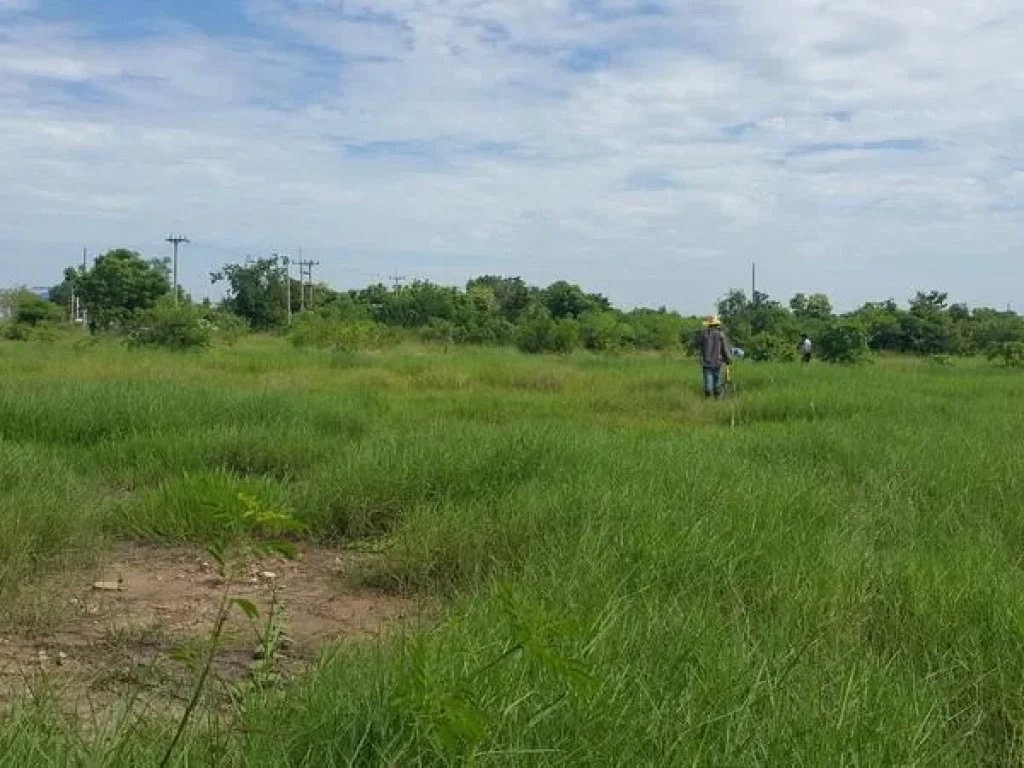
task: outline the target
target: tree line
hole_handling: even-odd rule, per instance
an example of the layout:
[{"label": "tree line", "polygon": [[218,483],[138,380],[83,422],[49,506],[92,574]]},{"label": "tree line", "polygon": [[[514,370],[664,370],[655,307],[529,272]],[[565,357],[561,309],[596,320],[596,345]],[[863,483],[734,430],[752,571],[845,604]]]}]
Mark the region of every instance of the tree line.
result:
[{"label": "tree line", "polygon": [[[519,277],[487,275],[474,278],[461,288],[422,280],[390,288],[381,284],[340,291],[322,283],[308,290],[288,274],[284,263],[275,256],[227,264],[209,277],[226,289],[222,302],[194,302],[185,294],[173,297],[167,260],[147,259],[135,251],[116,249],[99,256],[91,267],[69,268],[45,301],[25,291],[7,295],[7,338],[25,338],[67,316],[75,295],[91,333],[116,333],[135,343],[174,347],[204,346],[217,336],[234,337],[245,331],[287,333],[297,345],[358,348],[412,335],[438,344],[515,345],[526,353],[569,352],[579,348],[600,352],[632,349],[666,351],[688,349],[703,319],[660,308],[617,309],[606,297],[562,280],[544,287],[530,286]],[[946,356],[988,354],[1014,364],[1024,361],[1024,318],[1014,312],[951,303],[946,292],[918,292],[904,307],[891,300],[867,303],[853,311],[837,315],[827,295],[798,293],[784,304],[763,293],[749,294],[733,289],[716,305],[731,343],[755,361],[793,360],[800,336],[809,335],[823,359],[853,362],[872,351]]]}]

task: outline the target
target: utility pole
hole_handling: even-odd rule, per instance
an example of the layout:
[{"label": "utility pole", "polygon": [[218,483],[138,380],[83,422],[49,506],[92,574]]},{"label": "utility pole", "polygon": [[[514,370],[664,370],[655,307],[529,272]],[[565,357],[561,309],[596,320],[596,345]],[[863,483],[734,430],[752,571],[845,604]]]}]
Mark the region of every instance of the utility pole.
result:
[{"label": "utility pole", "polygon": [[752,303],[756,305],[757,303],[756,275],[756,262],[752,263],[751,282],[752,289],[751,298]]},{"label": "utility pole", "polygon": [[[283,257],[283,263],[285,270],[285,286],[286,294],[287,316],[287,323],[289,327],[292,323],[292,300],[291,293],[290,260],[288,256]],[[275,253],[273,258],[277,258],[278,254]]]},{"label": "utility pole", "polygon": [[403,275],[390,275],[389,278],[394,284],[394,289],[396,292],[403,282],[407,280],[407,277]]},{"label": "utility pole", "polygon": [[[71,294],[70,316],[72,325],[81,319],[84,324],[85,318],[85,313],[81,305],[81,301],[77,286],[73,284]],[[82,252],[82,257],[81,274],[83,277],[87,269],[88,253],[87,247],[83,247]]]},{"label": "utility pole", "polygon": [[317,261],[299,259],[298,263],[300,272],[300,282],[301,310],[305,311],[307,305],[306,292],[306,286],[308,280],[309,292],[309,303],[312,304],[313,298],[313,268],[321,264]]},{"label": "utility pole", "polygon": [[189,239],[182,235],[169,235],[165,240],[173,245],[173,282],[174,302],[176,306],[179,300],[178,281],[178,254],[180,245],[190,243]]}]

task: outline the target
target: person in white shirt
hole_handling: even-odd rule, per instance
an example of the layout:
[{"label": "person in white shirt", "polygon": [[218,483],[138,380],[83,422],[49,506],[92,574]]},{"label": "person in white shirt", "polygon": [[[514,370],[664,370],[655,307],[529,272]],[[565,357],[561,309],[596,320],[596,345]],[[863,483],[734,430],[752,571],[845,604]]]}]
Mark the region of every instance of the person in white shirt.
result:
[{"label": "person in white shirt", "polygon": [[798,346],[799,353],[804,363],[808,363],[811,361],[812,353],[812,342],[806,334],[802,334],[802,339]]}]

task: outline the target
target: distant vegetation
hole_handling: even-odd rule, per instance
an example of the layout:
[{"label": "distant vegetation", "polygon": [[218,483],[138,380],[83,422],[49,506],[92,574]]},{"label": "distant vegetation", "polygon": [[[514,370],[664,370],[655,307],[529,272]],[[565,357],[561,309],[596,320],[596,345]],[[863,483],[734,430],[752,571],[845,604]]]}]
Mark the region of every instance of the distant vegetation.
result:
[{"label": "distant vegetation", "polygon": [[[263,258],[240,264],[227,264],[211,278],[227,287],[227,297],[220,306],[194,303],[184,294],[176,307],[171,300],[167,264],[127,250],[114,250],[99,257],[91,268],[67,269],[63,282],[51,291],[51,300],[68,314],[72,296],[77,296],[92,332],[123,334],[137,342],[177,348],[204,347],[220,336],[234,340],[242,331],[290,333],[296,345],[356,350],[410,337],[441,344],[514,345],[526,353],[567,353],[579,348],[600,352],[631,350],[676,351],[687,348],[702,320],[661,308],[616,309],[606,297],[562,280],[545,287],[528,286],[521,278],[488,275],[472,279],[462,288],[421,281],[393,288],[378,284],[342,292],[322,284],[304,289],[277,258]],[[809,333],[822,360],[854,363],[871,351],[936,356],[982,355],[1019,366],[1024,346],[1024,319],[1016,313],[949,302],[948,294],[938,291],[918,292],[904,308],[892,300],[867,303],[855,311],[837,316],[827,295],[797,293],[786,305],[760,292],[753,297],[734,289],[717,303],[730,339],[756,361],[793,360],[800,334]],[[8,338],[29,338],[39,326],[52,325],[62,312],[24,291],[8,298],[12,322],[5,331]]]}]

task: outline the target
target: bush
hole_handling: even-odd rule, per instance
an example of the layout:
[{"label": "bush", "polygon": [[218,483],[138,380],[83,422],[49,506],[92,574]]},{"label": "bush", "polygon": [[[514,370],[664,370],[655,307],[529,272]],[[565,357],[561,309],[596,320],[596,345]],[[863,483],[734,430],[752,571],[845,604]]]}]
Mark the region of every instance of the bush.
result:
[{"label": "bush", "polygon": [[550,313],[545,307],[536,305],[529,308],[522,318],[516,333],[516,343],[520,351],[530,354],[538,354],[548,350],[551,338],[554,332],[555,324]]},{"label": "bush", "polygon": [[1024,342],[1018,341],[1012,341],[995,345],[991,348],[988,356],[990,360],[1001,360],[1006,367],[1011,368],[1019,368],[1024,367]]},{"label": "bush", "polygon": [[126,324],[129,343],[134,345],[158,347],[167,349],[180,350],[205,348],[210,345],[213,334],[211,325],[203,316],[199,309],[190,303],[184,303],[176,307],[170,297],[162,297],[153,307],[133,313]]},{"label": "bush", "polygon": [[32,330],[30,326],[16,322],[6,323],[3,329],[3,338],[10,341],[29,341],[32,335]]},{"label": "bush", "polygon": [[637,349],[658,350],[663,351],[679,349],[681,343],[688,345],[692,334],[687,335],[683,340],[684,320],[678,314],[665,312],[654,312],[647,310],[636,310],[625,316],[634,332],[633,344]]},{"label": "bush", "polygon": [[232,346],[241,338],[249,332],[249,325],[244,319],[230,310],[222,307],[217,309],[207,310],[203,313],[203,322],[206,323],[214,339],[228,346]]},{"label": "bush", "polygon": [[431,342],[442,343],[446,346],[455,342],[458,332],[456,324],[451,321],[440,318],[431,318],[426,327],[422,329],[420,336],[424,341]]},{"label": "bush", "polygon": [[565,318],[555,321],[546,307],[534,306],[527,311],[517,330],[516,342],[519,349],[525,353],[534,354],[549,352],[568,354],[579,347],[581,339],[580,322],[572,318]]},{"label": "bush", "polygon": [[346,320],[334,317],[311,315],[303,315],[294,326],[290,334],[291,342],[297,347],[306,347],[327,348],[339,351],[356,352],[379,346],[384,342],[385,336],[376,322],[365,320]]},{"label": "bush", "polygon": [[793,361],[796,356],[796,345],[781,335],[769,333],[760,333],[751,337],[750,342],[745,350],[746,354],[751,360],[761,362],[774,362]]},{"label": "bush", "polygon": [[586,313],[580,320],[581,343],[587,349],[595,351],[611,351],[620,349],[627,346],[632,346],[636,338],[636,332],[632,326],[620,320],[616,313],[595,311]]},{"label": "bush", "polygon": [[850,364],[864,361],[869,351],[867,332],[860,323],[847,319],[843,319],[830,323],[822,335],[817,346],[821,359],[829,362]]},{"label": "bush", "polygon": [[568,354],[579,348],[581,339],[580,323],[572,318],[565,318],[555,322],[549,341],[549,347],[550,351],[563,354]]},{"label": "bush", "polygon": [[64,316],[61,307],[26,290],[20,290],[15,292],[11,298],[11,307],[15,324],[33,327],[41,325],[58,323]]}]

